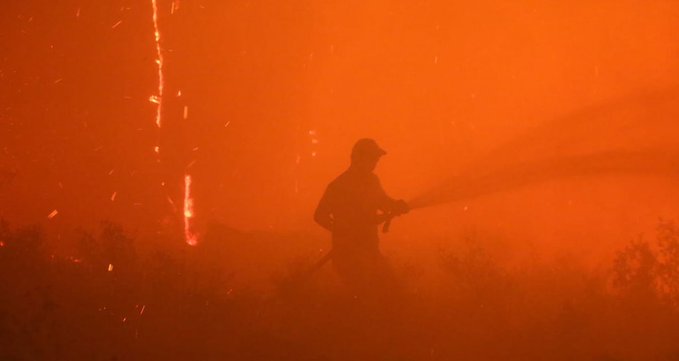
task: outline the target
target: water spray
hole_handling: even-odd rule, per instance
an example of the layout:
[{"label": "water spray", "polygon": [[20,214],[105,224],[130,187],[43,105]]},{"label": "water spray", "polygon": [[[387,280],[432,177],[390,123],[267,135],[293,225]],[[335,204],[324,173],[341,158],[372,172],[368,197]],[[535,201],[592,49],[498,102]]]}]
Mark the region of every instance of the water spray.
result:
[{"label": "water spray", "polygon": [[[679,88],[672,88],[624,97],[582,109],[541,126],[514,139],[463,169],[455,176],[411,199],[408,203],[412,210],[446,204],[556,180],[598,176],[655,176],[679,178],[679,145],[675,140],[679,135],[674,127],[675,119],[679,112]],[[605,145],[601,138],[612,139],[619,144]],[[382,228],[388,233],[392,218],[388,218]]]},{"label": "water spray", "polygon": [[653,175],[679,177],[679,152],[662,150],[628,151],[621,150],[574,156],[562,157],[522,163],[480,174],[462,174],[450,180],[444,185],[435,188],[421,194],[410,201],[411,210],[428,207],[474,198],[485,195],[537,184],[559,179],[565,179],[579,177],[613,175]]}]

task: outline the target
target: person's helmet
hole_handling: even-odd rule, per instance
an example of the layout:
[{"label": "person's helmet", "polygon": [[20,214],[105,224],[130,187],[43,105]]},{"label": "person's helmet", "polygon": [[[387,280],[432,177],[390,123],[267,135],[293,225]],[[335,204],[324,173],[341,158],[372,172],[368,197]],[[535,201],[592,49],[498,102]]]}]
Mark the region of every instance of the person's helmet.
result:
[{"label": "person's helmet", "polygon": [[363,138],[356,142],[352,149],[351,158],[353,160],[371,158],[378,158],[386,154],[384,150],[378,146],[375,140],[368,138]]}]

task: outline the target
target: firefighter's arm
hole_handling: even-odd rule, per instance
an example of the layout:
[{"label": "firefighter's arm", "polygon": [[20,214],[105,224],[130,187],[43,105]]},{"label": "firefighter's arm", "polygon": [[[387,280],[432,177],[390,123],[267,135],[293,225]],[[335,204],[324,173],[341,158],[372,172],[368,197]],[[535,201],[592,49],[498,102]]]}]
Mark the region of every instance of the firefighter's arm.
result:
[{"label": "firefighter's arm", "polygon": [[384,218],[377,223],[381,223],[386,221],[390,218],[404,214],[408,213],[410,211],[410,207],[408,205],[404,200],[400,199],[395,199],[387,195],[378,179],[378,189],[381,207],[383,214],[379,216]]},{"label": "firefighter's arm", "polygon": [[332,216],[332,210],[330,204],[330,197],[329,195],[330,191],[329,186],[325,192],[318,205],[314,214],[314,221],[327,230],[332,231],[334,223],[334,220]]}]

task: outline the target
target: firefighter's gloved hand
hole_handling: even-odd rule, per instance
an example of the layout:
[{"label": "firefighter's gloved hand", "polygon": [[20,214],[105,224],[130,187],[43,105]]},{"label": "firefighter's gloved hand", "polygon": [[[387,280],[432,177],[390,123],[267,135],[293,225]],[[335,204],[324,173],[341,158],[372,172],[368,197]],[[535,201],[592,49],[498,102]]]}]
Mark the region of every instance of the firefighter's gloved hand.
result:
[{"label": "firefighter's gloved hand", "polygon": [[410,210],[410,208],[407,203],[403,200],[397,200],[394,205],[392,213],[396,216],[400,216],[400,215],[408,213]]}]

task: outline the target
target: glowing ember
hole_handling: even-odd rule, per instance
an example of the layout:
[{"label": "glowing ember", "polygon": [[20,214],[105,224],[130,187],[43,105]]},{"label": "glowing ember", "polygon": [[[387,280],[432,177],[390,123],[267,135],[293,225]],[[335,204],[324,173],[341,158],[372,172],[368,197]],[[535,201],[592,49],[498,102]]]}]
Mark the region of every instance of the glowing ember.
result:
[{"label": "glowing ember", "polygon": [[52,211],[47,217],[48,219],[52,219],[53,218],[59,213],[56,209]]},{"label": "glowing ember", "polygon": [[185,240],[188,245],[195,246],[197,243],[197,235],[193,232],[192,227],[192,219],[194,216],[193,203],[193,199],[191,194],[191,190],[192,178],[190,174],[186,174],[184,178],[184,230]]},{"label": "glowing ember", "polygon": [[112,272],[113,270],[113,265],[111,264],[109,264],[107,270],[108,272]]},{"label": "glowing ember", "polygon": [[309,139],[310,137],[310,142],[314,148],[311,152],[311,157],[316,157],[318,153],[317,152],[315,148],[315,147],[318,143],[319,145],[318,132],[312,129],[308,131]]}]

